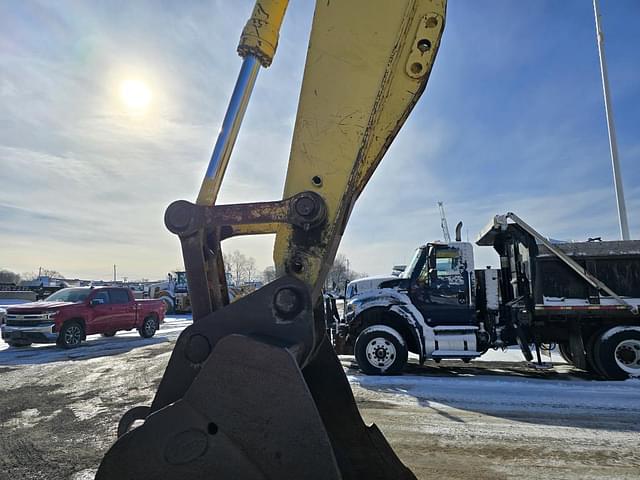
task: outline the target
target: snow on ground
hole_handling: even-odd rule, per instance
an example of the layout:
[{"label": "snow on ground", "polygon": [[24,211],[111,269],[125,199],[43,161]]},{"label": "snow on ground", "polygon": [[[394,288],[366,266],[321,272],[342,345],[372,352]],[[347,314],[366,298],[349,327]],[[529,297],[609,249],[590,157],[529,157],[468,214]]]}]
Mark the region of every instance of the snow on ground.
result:
[{"label": "snow on ground", "polygon": [[108,338],[100,335],[89,335],[86,341],[80,347],[68,350],[60,348],[53,344],[34,344],[29,347],[11,347],[0,339],[0,365],[38,364],[69,360],[77,360],[124,353],[133,349],[164,342],[174,341],[185,328],[193,323],[190,315],[173,315],[166,317],[159,331],[150,339],[141,338],[136,330],[118,332],[116,336]]},{"label": "snow on ground", "polygon": [[[518,349],[488,352],[483,359],[464,364],[459,361],[428,362],[422,367],[412,360],[407,374],[394,377],[363,376],[356,368],[352,356],[340,357],[365,422],[378,424],[401,459],[422,479],[431,478],[489,480],[524,478],[549,479],[640,479],[640,454],[636,448],[640,430],[640,380],[604,382],[594,380],[563,363],[553,372],[528,369]],[[121,332],[111,339],[93,334],[81,347],[68,351],[49,344],[13,349],[0,341],[0,480],[64,478],[91,479],[100,460],[115,438],[115,429],[121,414],[133,405],[149,405],[179,333],[193,322],[189,316],[169,316],[153,339],[141,339],[136,331]]]},{"label": "snow on ground", "polygon": [[585,413],[596,415],[603,410],[632,413],[640,418],[640,380],[636,379],[620,382],[592,381],[558,381],[536,378],[515,378],[507,376],[472,376],[459,378],[406,375],[392,377],[382,376],[366,376],[351,373],[348,377],[351,384],[373,392],[383,393],[385,402],[408,406],[439,407],[447,406],[486,413],[498,413],[526,408],[529,414],[537,414],[573,412],[579,409]]}]

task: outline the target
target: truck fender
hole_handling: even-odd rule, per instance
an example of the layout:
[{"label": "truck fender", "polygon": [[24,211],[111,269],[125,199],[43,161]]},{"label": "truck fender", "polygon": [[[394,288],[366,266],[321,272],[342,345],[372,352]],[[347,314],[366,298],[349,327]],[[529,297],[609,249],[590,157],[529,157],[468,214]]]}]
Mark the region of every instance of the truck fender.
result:
[{"label": "truck fender", "polygon": [[422,315],[415,307],[407,295],[403,293],[394,290],[380,289],[366,292],[358,296],[358,301],[354,312],[356,319],[375,309],[384,310],[395,316],[405,321],[413,341],[418,348],[420,363],[423,363],[426,358],[425,354],[424,335],[425,330],[429,328],[426,324]]},{"label": "truck fender", "polygon": [[418,352],[420,364],[424,363],[426,359],[424,340],[424,331],[420,322],[421,316],[417,317],[409,310],[396,305],[389,308],[389,312],[403,319],[407,323],[409,331],[415,344],[418,346]]}]

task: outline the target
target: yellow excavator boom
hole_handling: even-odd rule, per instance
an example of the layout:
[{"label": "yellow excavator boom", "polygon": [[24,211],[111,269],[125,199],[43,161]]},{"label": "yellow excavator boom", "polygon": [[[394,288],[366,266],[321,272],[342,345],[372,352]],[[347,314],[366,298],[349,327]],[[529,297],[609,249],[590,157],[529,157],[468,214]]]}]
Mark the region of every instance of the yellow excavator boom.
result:
[{"label": "yellow excavator boom", "polygon": [[308,190],[319,194],[326,206],[326,225],[318,241],[308,248],[292,247],[292,227],[285,225],[279,227],[274,254],[277,271],[296,274],[313,287],[313,295],[317,296],[334,258],[340,239],[353,205],[425,88],[439,46],[444,24],[445,0],[379,0],[375,1],[317,1],[297,114],[283,199]]}]

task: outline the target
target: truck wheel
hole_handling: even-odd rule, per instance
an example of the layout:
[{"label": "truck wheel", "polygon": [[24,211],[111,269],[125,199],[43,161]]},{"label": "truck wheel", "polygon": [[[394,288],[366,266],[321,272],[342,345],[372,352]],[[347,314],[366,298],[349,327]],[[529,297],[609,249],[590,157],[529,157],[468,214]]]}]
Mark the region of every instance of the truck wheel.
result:
[{"label": "truck wheel", "polygon": [[601,329],[592,334],[585,346],[586,360],[587,367],[586,370],[590,373],[597,376],[602,378],[606,378],[605,374],[602,370],[597,359],[595,350],[597,342],[599,343],[601,336],[605,331]]},{"label": "truck wheel", "polygon": [[171,297],[165,296],[158,298],[163,301],[165,304],[166,309],[165,310],[165,314],[170,315],[175,313],[174,301]]},{"label": "truck wheel", "polygon": [[150,338],[154,336],[157,330],[157,324],[155,318],[151,317],[146,317],[143,322],[142,326],[137,330],[142,338]]},{"label": "truck wheel", "polygon": [[73,321],[64,324],[61,329],[58,337],[57,344],[62,347],[67,349],[76,347],[80,345],[83,339],[84,335],[84,330],[82,326],[79,322]]},{"label": "truck wheel", "polygon": [[594,354],[595,360],[599,368],[606,378],[613,380],[623,380],[629,377],[636,377],[640,376],[640,327],[615,327],[603,333],[595,343]]},{"label": "truck wheel", "polygon": [[17,347],[15,348],[26,347],[32,345],[32,342],[14,342],[8,341],[10,342],[7,342],[10,347]]},{"label": "truck wheel", "polygon": [[569,364],[573,365],[573,357],[571,353],[570,346],[568,342],[557,343],[558,351],[559,353],[564,360]]},{"label": "truck wheel", "polygon": [[367,328],[360,333],[356,340],[354,350],[356,359],[360,368],[365,374],[372,375],[392,375],[401,373],[407,363],[408,353],[405,341],[397,331],[390,327],[383,325],[376,325]]}]

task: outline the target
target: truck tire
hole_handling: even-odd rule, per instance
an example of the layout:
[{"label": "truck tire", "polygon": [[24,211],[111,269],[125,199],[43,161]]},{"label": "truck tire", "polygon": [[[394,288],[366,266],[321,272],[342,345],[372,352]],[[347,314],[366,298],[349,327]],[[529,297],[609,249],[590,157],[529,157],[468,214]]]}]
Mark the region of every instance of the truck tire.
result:
[{"label": "truck tire", "polygon": [[84,337],[84,329],[80,322],[74,321],[70,321],[63,325],[59,333],[57,341],[58,346],[68,349],[77,347],[81,344]]},{"label": "truck tire", "polygon": [[139,333],[142,338],[150,338],[154,336],[158,328],[158,325],[155,319],[151,316],[145,318],[141,326],[138,330]]},{"label": "truck tire", "polygon": [[408,351],[405,340],[395,329],[384,325],[374,325],[363,330],[356,339],[354,351],[357,362],[361,370],[368,375],[393,375],[401,373],[407,363]]},{"label": "truck tire", "polygon": [[601,378],[606,378],[606,376],[600,367],[596,357],[595,346],[600,340],[601,336],[605,330],[600,329],[591,335],[585,346],[586,360],[587,367],[586,371]]},{"label": "truck tire", "polygon": [[570,346],[568,342],[562,342],[557,344],[559,354],[567,363],[573,365],[573,357],[571,353]]},{"label": "truck tire", "polygon": [[165,303],[165,314],[170,315],[175,313],[175,305],[174,300],[170,297],[165,295],[159,298],[161,300]]},{"label": "truck tire", "polygon": [[605,377],[611,380],[624,380],[630,377],[640,377],[640,326],[629,326],[625,327],[614,327],[604,332],[595,343],[594,348],[594,353],[595,361],[599,369]]}]

